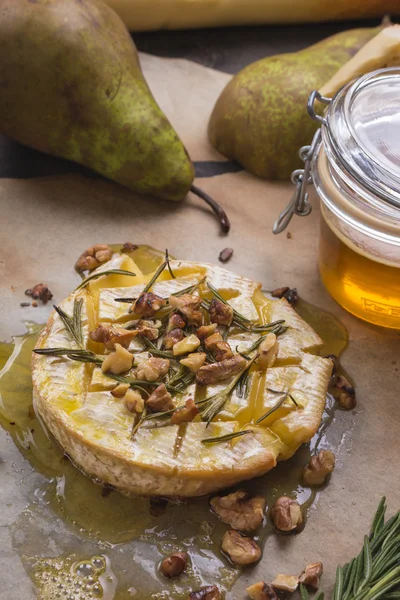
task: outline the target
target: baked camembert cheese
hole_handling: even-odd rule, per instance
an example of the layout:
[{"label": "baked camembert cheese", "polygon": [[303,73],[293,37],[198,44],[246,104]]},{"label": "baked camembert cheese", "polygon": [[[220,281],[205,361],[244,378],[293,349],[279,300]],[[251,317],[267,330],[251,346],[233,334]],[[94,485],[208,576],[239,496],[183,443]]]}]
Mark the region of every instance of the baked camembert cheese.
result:
[{"label": "baked camembert cheese", "polygon": [[87,474],[128,493],[152,496],[189,497],[204,495],[266,473],[280,460],[290,458],[301,444],[308,442],[319,428],[332,366],[331,360],[317,355],[323,341],[284,299],[270,299],[262,293],[260,284],[214,265],[175,260],[165,261],[154,275],[144,268],[147,249],[140,249],[130,255],[115,253],[109,261],[97,268],[83,285],[60,304],[50,317],[33,356],[34,407],[57,441],[75,464]]}]

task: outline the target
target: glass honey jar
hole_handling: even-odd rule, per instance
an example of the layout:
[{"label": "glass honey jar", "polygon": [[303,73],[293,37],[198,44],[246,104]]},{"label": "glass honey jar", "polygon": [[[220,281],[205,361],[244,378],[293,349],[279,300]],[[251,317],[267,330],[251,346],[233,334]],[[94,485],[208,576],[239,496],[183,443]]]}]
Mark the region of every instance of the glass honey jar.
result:
[{"label": "glass honey jar", "polygon": [[[284,230],[294,213],[305,217],[311,210],[306,186],[313,182],[321,201],[321,218],[319,256],[319,267],[322,281],[333,298],[349,312],[366,321],[389,328],[400,330],[400,68],[387,68],[372,72],[343,87],[332,99],[324,98],[316,91],[311,94],[308,104],[309,115],[321,124],[311,145],[301,149],[300,155],[305,162],[305,168],[294,172],[292,178],[297,188],[291,202],[274,225],[274,234]],[[317,114],[315,106],[317,101],[328,104],[323,116]]]}]

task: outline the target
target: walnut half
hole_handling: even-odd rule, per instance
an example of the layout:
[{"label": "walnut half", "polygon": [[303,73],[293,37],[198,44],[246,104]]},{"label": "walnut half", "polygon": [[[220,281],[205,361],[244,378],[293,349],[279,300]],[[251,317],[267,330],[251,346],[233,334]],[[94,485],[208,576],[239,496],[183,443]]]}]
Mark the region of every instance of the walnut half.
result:
[{"label": "walnut half", "polygon": [[196,381],[199,386],[204,386],[216,383],[225,380],[234,375],[238,374],[245,367],[247,363],[245,358],[238,354],[232,357],[219,362],[205,365],[199,369],[196,375]]},{"label": "walnut half", "polygon": [[260,581],[246,588],[246,591],[251,600],[278,600],[278,597],[275,592],[273,588],[270,583]]},{"label": "walnut half", "polygon": [[171,410],[175,407],[171,396],[166,388],[165,384],[161,384],[156,388],[148,398],[146,402],[146,406],[153,412],[162,412],[166,411]]},{"label": "walnut half", "polygon": [[308,464],[303,468],[302,476],[304,483],[309,486],[319,486],[323,484],[327,476],[334,470],[335,464],[335,457],[332,451],[326,450],[321,450],[317,455],[313,456]]},{"label": "walnut half", "polygon": [[228,524],[233,528],[242,531],[254,531],[259,527],[263,520],[265,505],[265,499],[260,496],[251,497],[249,493],[243,490],[239,490],[226,496],[217,496],[211,499],[210,504],[212,509],[220,518],[224,522]]},{"label": "walnut half", "polygon": [[276,529],[280,531],[287,532],[293,531],[299,528],[303,521],[303,517],[301,508],[298,502],[286,496],[282,496],[276,500],[271,510],[271,518]]},{"label": "walnut half", "polygon": [[75,264],[75,271],[82,272],[86,270],[90,271],[96,268],[102,264],[110,260],[113,254],[112,250],[109,245],[103,244],[96,244],[86,249],[78,259]]},{"label": "walnut half", "polygon": [[244,536],[237,531],[233,530],[229,530],[224,535],[222,539],[221,549],[229,558],[233,564],[240,566],[244,566],[252,564],[261,559],[261,550],[257,543],[252,538]]},{"label": "walnut half", "polygon": [[316,590],[319,588],[320,581],[323,571],[323,566],[322,562],[318,562],[307,565],[305,569],[300,576],[299,582]]}]

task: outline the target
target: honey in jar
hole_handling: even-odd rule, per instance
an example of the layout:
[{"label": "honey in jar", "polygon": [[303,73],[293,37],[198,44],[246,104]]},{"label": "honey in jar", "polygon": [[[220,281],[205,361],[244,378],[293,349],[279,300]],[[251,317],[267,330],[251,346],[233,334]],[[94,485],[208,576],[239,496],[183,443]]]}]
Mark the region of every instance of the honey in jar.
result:
[{"label": "honey in jar", "polygon": [[[297,184],[297,190],[291,202],[274,227],[276,233],[282,231],[293,214],[307,215],[310,210],[305,185],[313,181],[321,201],[321,218],[319,264],[322,281],[333,298],[349,312],[366,321],[385,327],[400,330],[400,68],[385,68],[365,75],[343,87],[331,100],[314,92],[310,97],[308,108],[310,116],[322,124],[310,146],[302,149],[300,155],[305,158],[305,169],[294,172],[291,179]],[[323,118],[314,111],[314,103],[317,99],[328,105]]]}]

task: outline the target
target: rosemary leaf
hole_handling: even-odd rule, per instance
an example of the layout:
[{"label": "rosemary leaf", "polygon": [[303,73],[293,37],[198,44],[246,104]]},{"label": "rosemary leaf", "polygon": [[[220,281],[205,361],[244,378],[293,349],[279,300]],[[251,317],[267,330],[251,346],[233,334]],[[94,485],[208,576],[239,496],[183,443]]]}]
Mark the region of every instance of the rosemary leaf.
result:
[{"label": "rosemary leaf", "polygon": [[52,306],[58,314],[64,326],[70,334],[74,341],[75,341],[79,348],[82,348],[83,343],[83,339],[81,319],[81,315],[83,299],[78,300],[74,299],[73,313],[72,317],[67,314],[62,308],[55,305]]},{"label": "rosemary leaf", "polygon": [[384,520],[386,509],[386,498],[387,497],[383,496],[379,504],[373,521],[371,526],[370,537],[371,541],[377,534],[382,528],[384,524]]},{"label": "rosemary leaf", "polygon": [[298,407],[300,406],[293,397],[288,391],[279,390],[275,390],[270,388],[266,388],[269,392],[277,394],[283,394],[283,397],[277,401],[277,403],[263,415],[257,419],[256,423],[258,424],[267,418],[271,414],[274,412],[285,402],[286,398],[288,398]]},{"label": "rosemary leaf", "polygon": [[185,294],[191,294],[198,289],[198,287],[204,283],[205,282],[205,278],[204,276],[201,280],[194,284],[188,287],[178,291],[171,294],[173,296],[179,297]]},{"label": "rosemary leaf", "polygon": [[319,592],[314,596],[313,600],[324,600],[324,593],[321,591]]},{"label": "rosemary leaf", "polygon": [[152,343],[149,339],[145,338],[143,340],[149,353],[155,356],[171,359],[172,359],[176,358],[173,353],[174,352],[165,351],[158,349],[156,345]]},{"label": "rosemary leaf", "polygon": [[252,430],[241,430],[243,431],[234,432],[220,436],[205,438],[200,441],[204,444],[212,444],[225,442],[247,434],[251,434],[255,432]]},{"label": "rosemary leaf", "polygon": [[170,274],[173,279],[176,279],[176,277],[171,268],[170,263],[168,251],[168,249],[166,249],[165,254],[165,259],[166,265]]},{"label": "rosemary leaf", "polygon": [[300,592],[301,600],[310,600],[310,596],[308,591],[304,584],[300,584]]},{"label": "rosemary leaf", "polygon": [[331,600],[341,600],[342,596],[343,586],[343,568],[340,566],[338,566],[336,572],[336,577],[334,590],[333,595],[333,599]]},{"label": "rosemary leaf", "polygon": [[60,348],[44,348],[40,349],[34,349],[33,352],[40,355],[51,356],[64,356],[72,360],[88,363],[93,363],[99,365],[101,365],[103,361],[103,358],[88,350],[82,349]]},{"label": "rosemary leaf", "polygon": [[131,432],[131,439],[133,439],[135,434],[138,430],[144,421],[146,416],[147,411],[147,407],[145,405],[144,408],[139,418],[135,424],[133,426]]},{"label": "rosemary leaf", "polygon": [[126,297],[122,298],[114,298],[115,303],[116,302],[123,303],[132,303],[138,298],[129,297]]},{"label": "rosemary leaf", "polygon": [[78,291],[84,288],[89,282],[97,279],[103,276],[114,274],[124,275],[129,276],[136,276],[136,274],[130,271],[121,269],[109,269],[98,273],[94,273],[85,278],[76,288],[75,291]]}]

